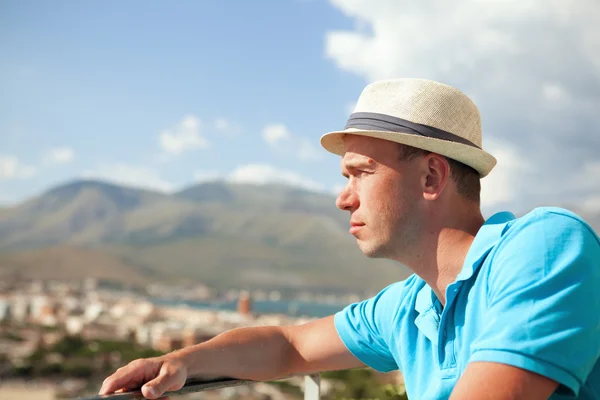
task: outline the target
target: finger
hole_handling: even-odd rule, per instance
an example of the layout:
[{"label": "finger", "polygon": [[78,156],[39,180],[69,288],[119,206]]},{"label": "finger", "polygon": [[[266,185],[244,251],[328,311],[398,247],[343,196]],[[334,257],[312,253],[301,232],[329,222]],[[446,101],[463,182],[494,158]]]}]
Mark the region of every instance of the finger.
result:
[{"label": "finger", "polygon": [[141,389],[142,393],[146,398],[151,399],[157,399],[165,392],[167,387],[170,386],[169,380],[167,375],[166,370],[163,369],[158,376],[154,379],[145,384]]},{"label": "finger", "polygon": [[125,367],[119,368],[116,372],[104,380],[104,381],[98,394],[102,395],[109,394],[114,392],[118,389],[125,389],[134,382],[134,378],[136,378],[137,373],[128,366]]},{"label": "finger", "polygon": [[156,378],[146,383],[141,389],[142,393],[146,398],[153,399],[159,398],[163,394],[168,391],[181,389],[182,385],[177,379],[178,371],[173,367],[165,364]]}]

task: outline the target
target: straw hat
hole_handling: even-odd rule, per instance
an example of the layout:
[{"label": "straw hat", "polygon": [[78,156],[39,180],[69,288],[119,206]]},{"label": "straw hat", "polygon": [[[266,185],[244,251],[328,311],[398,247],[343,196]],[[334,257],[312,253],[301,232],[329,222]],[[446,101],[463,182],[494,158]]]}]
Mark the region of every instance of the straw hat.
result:
[{"label": "straw hat", "polygon": [[455,88],[433,81],[421,79],[397,79],[391,80],[377,81],[366,86],[360,96],[355,109],[351,115],[343,131],[330,132],[321,137],[321,144],[328,151],[338,155],[344,155],[343,137],[348,134],[352,134],[384,139],[437,153],[465,164],[479,172],[480,177],[485,177],[497,163],[493,156],[482,149],[482,138],[480,114],[475,104],[464,94]]}]

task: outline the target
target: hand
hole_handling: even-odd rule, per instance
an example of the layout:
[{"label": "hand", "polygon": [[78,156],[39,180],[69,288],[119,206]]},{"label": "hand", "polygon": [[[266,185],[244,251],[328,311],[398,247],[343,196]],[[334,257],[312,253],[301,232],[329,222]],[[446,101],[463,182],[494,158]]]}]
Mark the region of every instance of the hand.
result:
[{"label": "hand", "polygon": [[166,392],[181,389],[185,384],[188,374],[187,368],[182,361],[174,357],[161,356],[161,357],[134,360],[127,365],[118,369],[115,373],[105,379],[99,392],[102,395],[130,390],[137,389],[141,386],[142,395],[149,399],[157,399]]}]

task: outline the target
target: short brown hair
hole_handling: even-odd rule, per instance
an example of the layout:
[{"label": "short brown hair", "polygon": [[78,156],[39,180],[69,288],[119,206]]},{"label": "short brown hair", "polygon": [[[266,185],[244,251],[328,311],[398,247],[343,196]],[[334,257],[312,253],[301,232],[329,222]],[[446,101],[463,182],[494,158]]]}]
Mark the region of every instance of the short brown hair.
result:
[{"label": "short brown hair", "polygon": [[[449,163],[451,174],[451,178],[455,183],[457,188],[457,192],[467,200],[480,204],[480,194],[481,190],[480,177],[477,171],[470,167],[456,160],[444,157]],[[405,145],[399,143],[400,159],[404,161],[408,161],[418,156],[424,156],[432,152]]]}]

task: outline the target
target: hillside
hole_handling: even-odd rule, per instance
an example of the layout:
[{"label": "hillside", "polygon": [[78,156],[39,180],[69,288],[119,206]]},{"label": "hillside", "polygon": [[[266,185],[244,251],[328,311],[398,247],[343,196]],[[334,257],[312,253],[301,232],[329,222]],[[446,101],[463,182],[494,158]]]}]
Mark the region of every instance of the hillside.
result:
[{"label": "hillside", "polygon": [[[160,278],[172,282],[196,280],[223,287],[238,286],[264,287],[268,286],[342,288],[357,290],[374,290],[408,275],[407,270],[392,262],[367,260],[347,232],[348,216],[336,209],[334,197],[279,185],[260,186],[214,182],[196,185],[170,195],[124,187],[96,181],[78,181],[61,185],[0,214],[0,249],[20,262],[30,263],[24,270],[39,275],[47,253],[62,259],[51,268],[61,276],[97,276],[104,263],[118,265],[128,273],[118,278],[140,282],[136,277],[142,270],[149,279]],[[80,262],[82,251],[91,262]]]},{"label": "hillside", "polygon": [[156,204],[165,201],[167,196],[153,192],[127,188],[96,181],[78,181],[54,188],[42,194],[0,214],[0,248],[36,247],[66,243],[97,243],[107,239],[122,228],[122,216],[128,212],[150,204]]},{"label": "hillside", "polygon": [[[97,181],[75,181],[53,188],[15,207],[0,210],[0,274],[20,272],[22,276],[41,277],[101,277],[111,280],[141,285],[151,281],[178,282],[200,281],[219,287],[277,287],[364,290],[373,291],[409,275],[409,271],[396,263],[382,260],[369,260],[358,249],[354,240],[348,233],[348,215],[335,207],[335,199],[331,196],[280,185],[262,186],[213,182],[195,185],[170,195],[120,186]],[[600,227],[600,213],[581,213],[597,231]]]},{"label": "hillside", "polygon": [[18,277],[42,279],[42,280],[53,279],[61,280],[66,279],[80,280],[86,278],[93,278],[134,285],[143,285],[162,278],[162,274],[142,268],[124,257],[119,257],[106,252],[89,249],[74,248],[66,246],[60,246],[51,248],[15,253],[9,252],[0,253],[0,277]]}]

